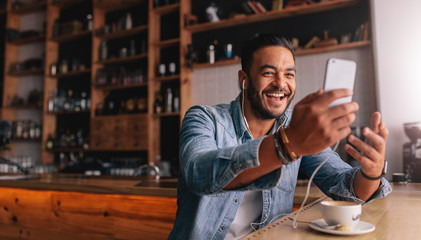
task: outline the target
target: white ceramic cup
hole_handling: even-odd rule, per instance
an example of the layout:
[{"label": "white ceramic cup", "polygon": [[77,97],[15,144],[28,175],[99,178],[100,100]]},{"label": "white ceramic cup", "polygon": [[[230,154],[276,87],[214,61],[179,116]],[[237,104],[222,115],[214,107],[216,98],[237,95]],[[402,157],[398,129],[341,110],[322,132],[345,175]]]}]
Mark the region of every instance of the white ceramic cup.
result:
[{"label": "white ceramic cup", "polygon": [[322,201],[320,204],[320,208],[324,219],[328,225],[335,225],[340,224],[340,228],[344,230],[352,230],[357,225],[360,220],[362,209],[361,204],[359,203],[348,201]]}]

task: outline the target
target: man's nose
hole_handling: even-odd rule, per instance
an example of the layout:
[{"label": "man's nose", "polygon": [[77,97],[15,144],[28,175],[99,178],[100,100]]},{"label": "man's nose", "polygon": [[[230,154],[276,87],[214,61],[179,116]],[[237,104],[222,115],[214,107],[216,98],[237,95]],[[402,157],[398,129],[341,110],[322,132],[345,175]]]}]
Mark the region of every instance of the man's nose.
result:
[{"label": "man's nose", "polygon": [[275,82],[277,86],[281,89],[285,87],[286,85],[286,80],[287,80],[285,76],[283,75],[285,74],[277,74],[276,77]]}]

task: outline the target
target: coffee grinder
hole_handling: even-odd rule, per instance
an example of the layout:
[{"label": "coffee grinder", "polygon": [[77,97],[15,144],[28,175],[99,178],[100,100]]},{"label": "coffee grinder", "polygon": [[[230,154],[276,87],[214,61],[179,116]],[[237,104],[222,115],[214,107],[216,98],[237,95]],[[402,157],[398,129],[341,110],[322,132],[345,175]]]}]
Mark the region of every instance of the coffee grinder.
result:
[{"label": "coffee grinder", "polygon": [[409,182],[421,182],[421,122],[416,122],[414,123],[404,123],[404,130],[406,134],[410,140],[410,142],[403,144],[403,166],[404,172]]}]

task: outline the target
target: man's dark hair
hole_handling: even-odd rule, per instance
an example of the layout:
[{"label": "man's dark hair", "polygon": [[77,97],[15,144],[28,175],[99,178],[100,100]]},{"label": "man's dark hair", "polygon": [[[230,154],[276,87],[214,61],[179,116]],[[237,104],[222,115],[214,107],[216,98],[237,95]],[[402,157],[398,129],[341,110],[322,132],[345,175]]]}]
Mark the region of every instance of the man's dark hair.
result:
[{"label": "man's dark hair", "polygon": [[284,37],[277,34],[271,33],[262,33],[248,40],[242,48],[241,53],[241,60],[242,70],[247,74],[249,74],[251,64],[252,64],[254,52],[264,47],[271,46],[279,46],[284,47],[290,50],[292,54],[295,62],[295,57],[292,44],[289,40]]}]

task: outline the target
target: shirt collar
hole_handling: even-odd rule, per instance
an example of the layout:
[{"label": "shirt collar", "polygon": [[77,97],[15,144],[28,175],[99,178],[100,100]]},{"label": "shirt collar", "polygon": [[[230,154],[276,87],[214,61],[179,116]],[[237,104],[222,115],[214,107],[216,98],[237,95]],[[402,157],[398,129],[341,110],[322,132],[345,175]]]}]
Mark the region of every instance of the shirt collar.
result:
[{"label": "shirt collar", "polygon": [[[231,113],[234,123],[236,134],[238,138],[242,138],[246,136],[251,139],[252,137],[248,132],[244,122],[243,120],[241,106],[241,93],[240,93],[235,100],[231,102]],[[278,130],[280,127],[288,125],[289,121],[289,116],[291,116],[292,112],[292,110],[288,108],[284,112],[279,118],[277,118],[270,132],[271,134]]]}]

